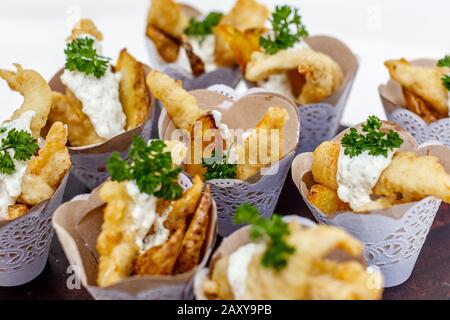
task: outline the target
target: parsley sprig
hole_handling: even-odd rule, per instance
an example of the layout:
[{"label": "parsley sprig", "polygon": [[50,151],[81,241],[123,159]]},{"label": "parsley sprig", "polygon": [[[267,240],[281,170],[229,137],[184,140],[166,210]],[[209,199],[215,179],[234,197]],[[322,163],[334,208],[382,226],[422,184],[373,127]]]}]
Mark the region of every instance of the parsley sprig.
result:
[{"label": "parsley sprig", "polygon": [[[16,167],[14,163],[13,159],[20,161],[25,161],[30,159],[35,153],[39,148],[37,141],[31,134],[26,131],[13,128],[8,132],[6,137],[2,139],[1,143],[0,152],[0,173],[9,175],[15,172]],[[0,128],[0,133],[4,133],[8,129],[4,128]],[[10,150],[14,150],[13,156],[11,156]]]},{"label": "parsley sprig", "polygon": [[387,157],[389,151],[399,147],[402,145],[403,141],[397,132],[391,130],[387,132],[381,131],[382,123],[378,117],[370,115],[365,124],[363,125],[362,130],[365,134],[359,134],[355,128],[351,128],[349,133],[345,134],[341,141],[341,144],[344,148],[344,154],[352,157],[357,156],[366,151],[371,155],[375,156],[380,155]]},{"label": "parsley sprig", "polygon": [[234,216],[233,221],[236,224],[241,224],[246,223],[251,224],[250,232],[250,236],[253,241],[263,240],[267,242],[267,247],[261,262],[264,267],[272,268],[276,271],[282,270],[287,264],[288,256],[295,252],[295,248],[287,243],[285,239],[289,234],[288,224],[282,220],[281,216],[274,214],[271,219],[262,218],[257,208],[249,204],[245,203],[238,207]]},{"label": "parsley sprig", "polygon": [[78,38],[67,44],[65,51],[66,58],[65,69],[72,71],[78,71],[88,75],[93,75],[97,78],[101,78],[105,73],[109,66],[110,58],[99,55],[94,47],[94,39],[87,37],[83,38]]},{"label": "parsley sprig", "polygon": [[204,175],[205,180],[222,179],[232,179],[236,178],[236,174],[237,164],[231,163],[228,162],[229,155],[221,153],[216,156],[216,152],[215,148],[212,152],[211,157],[202,159],[202,167],[206,168],[207,170]]},{"label": "parsley sprig", "polygon": [[303,24],[297,8],[286,5],[281,6],[276,6],[275,10],[272,14],[272,18],[270,20],[273,32],[273,36],[269,35],[266,37],[260,37],[260,45],[265,51],[267,53],[272,55],[283,49],[291,48],[304,37],[308,37],[308,32]]},{"label": "parsley sprig", "polygon": [[[444,58],[438,61],[438,66],[441,67],[446,67],[450,68],[450,55],[446,55]],[[450,91],[450,76],[448,75],[444,75],[442,79],[442,81],[445,87]]]},{"label": "parsley sprig", "polygon": [[202,40],[208,35],[213,33],[213,28],[218,25],[223,15],[221,12],[211,12],[202,20],[197,20],[195,17],[190,19],[188,27],[184,31],[185,34],[191,36],[199,36]]},{"label": "parsley sprig", "polygon": [[107,169],[113,181],[119,181],[134,180],[140,191],[166,200],[178,199],[182,193],[182,189],[178,182],[178,176],[181,171],[181,168],[175,168],[172,163],[171,152],[165,151],[166,145],[163,140],[154,140],[147,144],[140,136],[134,136],[127,160],[123,160],[118,152],[114,152],[106,162]]}]

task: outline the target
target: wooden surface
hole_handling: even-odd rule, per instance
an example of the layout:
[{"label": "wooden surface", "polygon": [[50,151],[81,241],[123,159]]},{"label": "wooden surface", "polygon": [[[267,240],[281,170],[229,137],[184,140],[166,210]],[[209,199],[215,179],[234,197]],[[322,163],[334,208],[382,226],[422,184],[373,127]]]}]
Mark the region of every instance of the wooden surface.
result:
[{"label": "wooden surface", "polygon": [[[395,288],[385,289],[384,299],[450,299],[450,206],[442,205],[437,215],[432,228],[428,236],[411,277],[407,282]],[[91,299],[90,295],[82,288],[68,289],[67,281],[73,288],[73,273],[68,270],[68,263],[55,235],[52,245],[47,265],[42,274],[33,281],[23,286],[11,288],[0,288],[0,300],[7,299]],[[277,214],[297,214],[311,218],[312,217],[298,193],[289,173],[276,209]],[[74,185],[76,181],[70,180],[70,185]],[[83,190],[74,191],[72,187],[72,192],[78,193]],[[70,199],[73,196],[68,194],[66,198]]]}]

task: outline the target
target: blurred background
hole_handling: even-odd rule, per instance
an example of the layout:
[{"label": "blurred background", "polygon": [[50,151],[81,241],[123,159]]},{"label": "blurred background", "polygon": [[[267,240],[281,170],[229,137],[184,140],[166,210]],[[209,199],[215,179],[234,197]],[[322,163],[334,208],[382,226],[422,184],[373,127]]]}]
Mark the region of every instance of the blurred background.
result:
[{"label": "blurred background", "polygon": [[[343,124],[350,125],[363,121],[368,115],[373,114],[385,118],[377,90],[378,85],[389,78],[382,62],[387,59],[404,57],[410,59],[425,57],[439,58],[450,52],[450,43],[448,35],[448,18],[450,11],[450,1],[434,0],[258,0],[271,8],[278,4],[288,4],[297,6],[311,35],[326,34],[341,38],[360,58],[360,67],[353,90],[344,113]],[[104,54],[115,59],[122,48],[127,47],[130,52],[141,61],[149,63],[145,44],[144,29],[147,11],[151,0],[57,0],[0,0],[0,68],[12,69],[12,63],[21,63],[23,67],[35,69],[48,79],[64,65],[64,55],[65,39],[74,23],[81,17],[92,18],[104,35]],[[10,91],[4,81],[0,81],[0,121],[6,120],[21,103],[21,96]],[[228,11],[236,0],[182,0],[206,12],[211,10]]]}]

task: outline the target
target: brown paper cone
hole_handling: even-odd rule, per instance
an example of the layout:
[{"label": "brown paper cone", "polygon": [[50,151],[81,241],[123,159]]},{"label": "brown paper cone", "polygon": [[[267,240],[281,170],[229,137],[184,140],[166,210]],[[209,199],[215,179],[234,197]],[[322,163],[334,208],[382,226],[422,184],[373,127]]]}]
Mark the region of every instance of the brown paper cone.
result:
[{"label": "brown paper cone", "polygon": [[[198,266],[189,272],[172,276],[132,276],[110,286],[103,288],[97,287],[96,282],[98,267],[96,245],[96,239],[101,231],[104,204],[99,197],[100,185],[90,195],[87,199],[76,200],[68,202],[57,209],[53,221],[53,225],[69,262],[74,268],[83,285],[95,299],[162,299],[188,299],[192,297],[192,279],[196,271],[204,266],[208,260],[215,242],[217,225],[217,214],[214,199],[211,214],[211,219],[202,260]],[[189,180],[184,176],[180,176],[184,185],[189,185]]]}]

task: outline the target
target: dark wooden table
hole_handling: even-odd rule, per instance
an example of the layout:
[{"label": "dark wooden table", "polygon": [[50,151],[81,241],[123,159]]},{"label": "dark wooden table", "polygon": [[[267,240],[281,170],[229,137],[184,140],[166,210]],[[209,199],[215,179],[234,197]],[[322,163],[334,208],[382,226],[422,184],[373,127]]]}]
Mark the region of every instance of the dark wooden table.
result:
[{"label": "dark wooden table", "polygon": [[[408,281],[397,287],[386,289],[384,293],[384,298],[389,300],[402,299],[450,299],[450,206],[442,205],[437,215],[432,228],[428,236],[411,277]],[[9,288],[0,288],[0,300],[5,299],[91,299],[90,295],[81,287],[77,288],[73,281],[74,277],[70,269],[68,271],[68,262],[55,235],[52,245],[47,265],[42,274],[30,283],[19,287]],[[312,219],[312,217],[298,193],[289,173],[276,209],[277,214],[298,214]],[[83,189],[74,190],[76,183],[73,179],[68,182],[72,193],[81,193]],[[73,194],[68,194],[65,198],[70,199]]]}]

